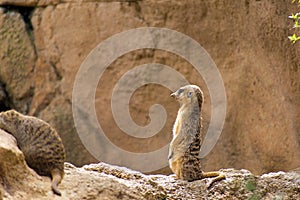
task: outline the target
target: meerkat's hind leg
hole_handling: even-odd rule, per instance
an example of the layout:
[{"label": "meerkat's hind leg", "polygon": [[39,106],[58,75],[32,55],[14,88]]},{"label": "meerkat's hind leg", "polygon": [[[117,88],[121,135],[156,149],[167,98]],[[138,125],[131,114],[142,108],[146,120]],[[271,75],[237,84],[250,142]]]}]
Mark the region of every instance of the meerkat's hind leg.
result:
[{"label": "meerkat's hind leg", "polygon": [[55,169],[51,171],[52,181],[52,189],[55,194],[61,196],[61,192],[59,191],[57,187],[60,183],[62,179],[62,175],[60,171],[57,169]]},{"label": "meerkat's hind leg", "polygon": [[208,188],[210,188],[213,184],[214,183],[221,180],[225,179],[226,177],[224,173],[217,171],[214,171],[210,172],[203,172],[202,174],[202,178],[214,178],[208,182],[207,187]]}]

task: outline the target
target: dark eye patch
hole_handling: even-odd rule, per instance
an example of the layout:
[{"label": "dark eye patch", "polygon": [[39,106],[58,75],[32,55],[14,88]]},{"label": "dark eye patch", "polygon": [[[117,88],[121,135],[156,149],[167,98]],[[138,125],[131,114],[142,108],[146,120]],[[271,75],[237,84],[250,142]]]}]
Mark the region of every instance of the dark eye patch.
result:
[{"label": "dark eye patch", "polygon": [[184,90],[181,88],[178,90],[178,95],[180,95]]}]

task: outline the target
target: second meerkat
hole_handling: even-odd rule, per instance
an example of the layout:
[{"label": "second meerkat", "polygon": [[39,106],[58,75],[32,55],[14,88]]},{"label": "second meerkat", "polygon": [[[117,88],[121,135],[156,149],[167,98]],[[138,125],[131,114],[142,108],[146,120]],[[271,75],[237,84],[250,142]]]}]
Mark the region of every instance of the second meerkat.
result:
[{"label": "second meerkat", "polygon": [[180,88],[175,92],[170,95],[176,98],[180,104],[180,106],[177,117],[175,123],[173,127],[173,138],[170,145],[168,160],[169,160],[169,165],[171,169],[175,174],[177,178],[189,181],[199,180],[205,178],[214,177],[208,185],[209,188],[214,182],[224,179],[225,175],[219,171],[207,172],[202,171],[200,156],[200,150],[202,142],[202,134],[201,130],[202,124],[201,111],[203,100],[203,94],[201,90],[198,86],[194,85],[187,85]]},{"label": "second meerkat", "polygon": [[31,116],[27,116],[20,113],[14,110],[8,110],[10,111],[0,112],[0,128],[13,135],[16,139],[18,145],[20,149],[23,152],[27,165],[33,169],[40,175],[44,175],[52,177],[52,189],[55,194],[61,195],[61,193],[57,187],[60,183],[63,178],[64,174],[64,162],[66,157],[64,147],[60,137],[56,131],[47,123],[35,117]]}]

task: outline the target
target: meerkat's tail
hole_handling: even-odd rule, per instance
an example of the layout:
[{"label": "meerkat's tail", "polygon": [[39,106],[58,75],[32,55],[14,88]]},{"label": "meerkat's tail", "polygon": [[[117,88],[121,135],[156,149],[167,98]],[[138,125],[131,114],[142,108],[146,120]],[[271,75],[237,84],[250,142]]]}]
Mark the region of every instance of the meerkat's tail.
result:
[{"label": "meerkat's tail", "polygon": [[62,173],[57,169],[55,169],[51,171],[52,181],[52,189],[55,194],[61,196],[61,192],[59,191],[57,187],[60,183],[62,179]]},{"label": "meerkat's tail", "polygon": [[210,178],[215,177],[210,181],[208,182],[208,186],[206,187],[210,188],[212,185],[214,183],[221,180],[225,179],[226,177],[224,173],[218,171],[215,171],[211,172],[203,172],[202,177],[205,178]]}]

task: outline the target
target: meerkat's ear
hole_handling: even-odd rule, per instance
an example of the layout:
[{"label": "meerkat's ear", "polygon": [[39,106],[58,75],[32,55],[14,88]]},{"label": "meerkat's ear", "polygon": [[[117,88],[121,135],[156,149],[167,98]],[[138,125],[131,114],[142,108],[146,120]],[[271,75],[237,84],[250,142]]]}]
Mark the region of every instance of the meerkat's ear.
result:
[{"label": "meerkat's ear", "polygon": [[203,101],[203,95],[201,90],[200,89],[196,89],[195,91],[197,98],[199,106],[200,110],[201,109]]}]

